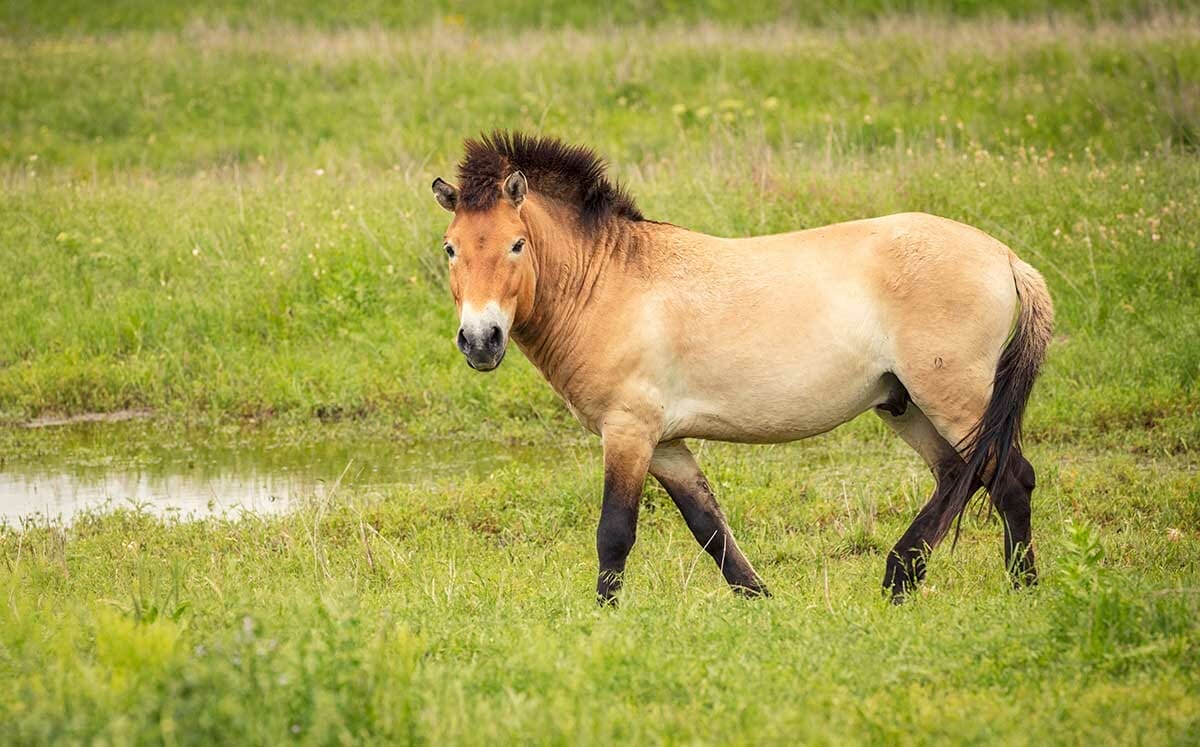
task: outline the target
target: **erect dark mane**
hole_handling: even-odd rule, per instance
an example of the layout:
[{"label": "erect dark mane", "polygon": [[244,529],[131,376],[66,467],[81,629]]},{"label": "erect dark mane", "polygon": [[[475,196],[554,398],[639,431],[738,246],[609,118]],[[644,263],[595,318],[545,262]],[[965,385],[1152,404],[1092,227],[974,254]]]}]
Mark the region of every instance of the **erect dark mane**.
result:
[{"label": "erect dark mane", "polygon": [[611,183],[605,175],[605,164],[588,147],[568,145],[554,138],[528,136],[518,132],[496,131],[477,140],[469,139],[464,142],[465,155],[459,165],[459,204],[467,210],[489,210],[501,197],[501,184],[504,178],[518,170],[524,174],[532,191],[576,207],[583,228],[592,229],[615,217],[635,221],[645,220],[629,195],[619,184]]}]

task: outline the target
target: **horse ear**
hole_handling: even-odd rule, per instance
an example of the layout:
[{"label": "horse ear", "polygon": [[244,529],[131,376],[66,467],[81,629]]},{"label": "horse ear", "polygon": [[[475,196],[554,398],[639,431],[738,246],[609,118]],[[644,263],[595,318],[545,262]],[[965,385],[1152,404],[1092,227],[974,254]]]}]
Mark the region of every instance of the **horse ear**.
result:
[{"label": "horse ear", "polygon": [[523,201],[526,195],[528,187],[526,178],[521,171],[516,171],[507,178],[504,183],[503,192],[506,198],[512,203],[514,207],[519,207]]},{"label": "horse ear", "polygon": [[432,186],[432,190],[438,203],[447,211],[453,212],[456,206],[458,197],[458,190],[453,186],[439,177],[434,180]]}]

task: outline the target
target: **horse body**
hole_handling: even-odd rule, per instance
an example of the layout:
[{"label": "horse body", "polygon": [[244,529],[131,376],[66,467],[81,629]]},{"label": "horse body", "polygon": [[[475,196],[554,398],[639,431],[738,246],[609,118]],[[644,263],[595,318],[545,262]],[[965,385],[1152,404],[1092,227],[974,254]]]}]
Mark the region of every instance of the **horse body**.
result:
[{"label": "horse body", "polygon": [[[823,433],[890,399],[895,389],[893,371],[917,371],[925,359],[943,369],[966,365],[982,371],[989,380],[1018,309],[1008,247],[967,226],[929,215],[903,214],[792,233],[743,239],[721,239],[667,225],[656,224],[628,239],[655,256],[652,276],[637,262],[608,265],[604,282],[572,321],[576,366],[557,361],[542,370],[586,427],[600,435],[606,417],[635,406],[658,441],[691,438],[749,443],[787,442]],[[560,371],[576,372],[569,381],[561,380]],[[566,309],[544,297],[538,302]],[[961,317],[971,318],[975,324],[962,326]],[[564,262],[580,254],[568,250]]]},{"label": "horse body", "polygon": [[648,238],[660,245],[679,241],[684,249],[667,253],[658,266],[678,282],[655,285],[640,303],[643,334],[635,342],[645,348],[637,366],[624,375],[641,378],[658,396],[663,410],[662,439],[691,438],[757,443],[790,441],[824,432],[866,410],[887,388],[880,382],[888,367],[882,356],[884,325],[864,276],[845,271],[839,263],[855,263],[871,254],[865,247],[830,244],[810,232],[740,240],[719,239],[689,232],[676,239],[680,229],[661,227]]},{"label": "horse body", "polygon": [[1052,309],[1042,278],[1002,243],[970,226],[925,214],[907,213],[770,236],[728,240],[642,219],[623,192],[609,185],[591,153],[550,141],[500,137],[469,144],[461,173],[465,202],[446,182],[434,182],[439,202],[456,213],[447,235],[452,290],[460,310],[459,345],[473,367],[485,370],[499,364],[508,332],[584,425],[604,440],[605,493],[597,539],[601,570],[598,593],[605,602],[616,592],[635,535],[638,501],[647,471],[665,485],[697,539],[712,555],[735,590],[766,594],[766,588],[738,546],[684,438],[754,443],[791,441],[825,432],[872,408],[927,462],[939,485],[930,501],[889,556],[885,585],[897,600],[924,576],[924,559],[977,488],[986,485],[1005,522],[1005,557],[1018,582],[1031,582],[1035,574],[1029,542],[1029,499],[1035,477],[1019,450],[1019,419],[1051,331]]}]

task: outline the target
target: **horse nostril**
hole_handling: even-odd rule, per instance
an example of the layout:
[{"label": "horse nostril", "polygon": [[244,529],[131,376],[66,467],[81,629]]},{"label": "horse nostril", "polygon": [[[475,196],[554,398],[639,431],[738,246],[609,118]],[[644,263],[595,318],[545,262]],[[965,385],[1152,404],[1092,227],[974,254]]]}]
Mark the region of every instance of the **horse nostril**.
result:
[{"label": "horse nostril", "polygon": [[489,340],[489,345],[493,348],[499,348],[503,342],[503,333],[498,325],[492,324]]},{"label": "horse nostril", "polygon": [[468,342],[466,337],[462,328],[460,328],[457,334],[456,342],[460,352],[466,353],[468,348]]}]

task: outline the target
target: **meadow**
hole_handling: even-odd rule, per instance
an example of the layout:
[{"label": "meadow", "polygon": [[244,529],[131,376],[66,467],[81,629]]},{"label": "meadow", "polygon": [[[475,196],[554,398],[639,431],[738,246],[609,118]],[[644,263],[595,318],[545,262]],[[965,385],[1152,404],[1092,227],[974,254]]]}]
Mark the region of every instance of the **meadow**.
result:
[{"label": "meadow", "polygon": [[[89,461],[209,440],[387,439],[463,448],[564,450],[558,468],[515,462],[488,475],[444,476],[411,486],[345,485],[289,515],[180,522],[128,509],[0,528],[0,741],[11,743],[407,742],[923,743],[929,741],[1182,744],[1200,741],[1200,18],[1183,3],[1015,3],[1002,12],[969,2],[808,6],[630,3],[593,16],[583,4],[450,5],[433,15],[411,3],[345,2],[340,14],[295,0],[261,6],[229,0],[196,8],[180,3],[7,3],[0,18],[0,452],[14,462],[72,450]],[[488,376],[470,371],[452,345],[455,323],[439,241],[447,219],[428,190],[434,176],[452,178],[462,139],[498,127],[545,133],[594,146],[649,216],[724,236],[782,231],[904,210],[928,211],[975,225],[1003,240],[1044,273],[1057,305],[1058,330],[1026,419],[1028,453],[1039,473],[1033,524],[1043,583],[1022,593],[1007,587],[996,517],[972,508],[956,548],[935,552],[922,593],[895,609],[878,594],[885,554],[927,497],[933,482],[917,458],[871,415],[804,443],[766,448],[703,444],[699,456],[744,548],[776,594],[763,602],[732,597],[661,489],[649,484],[620,609],[596,609],[592,597],[601,472],[596,446],[519,354]],[[153,412],[148,422],[85,441],[28,421],[131,409]]]}]

